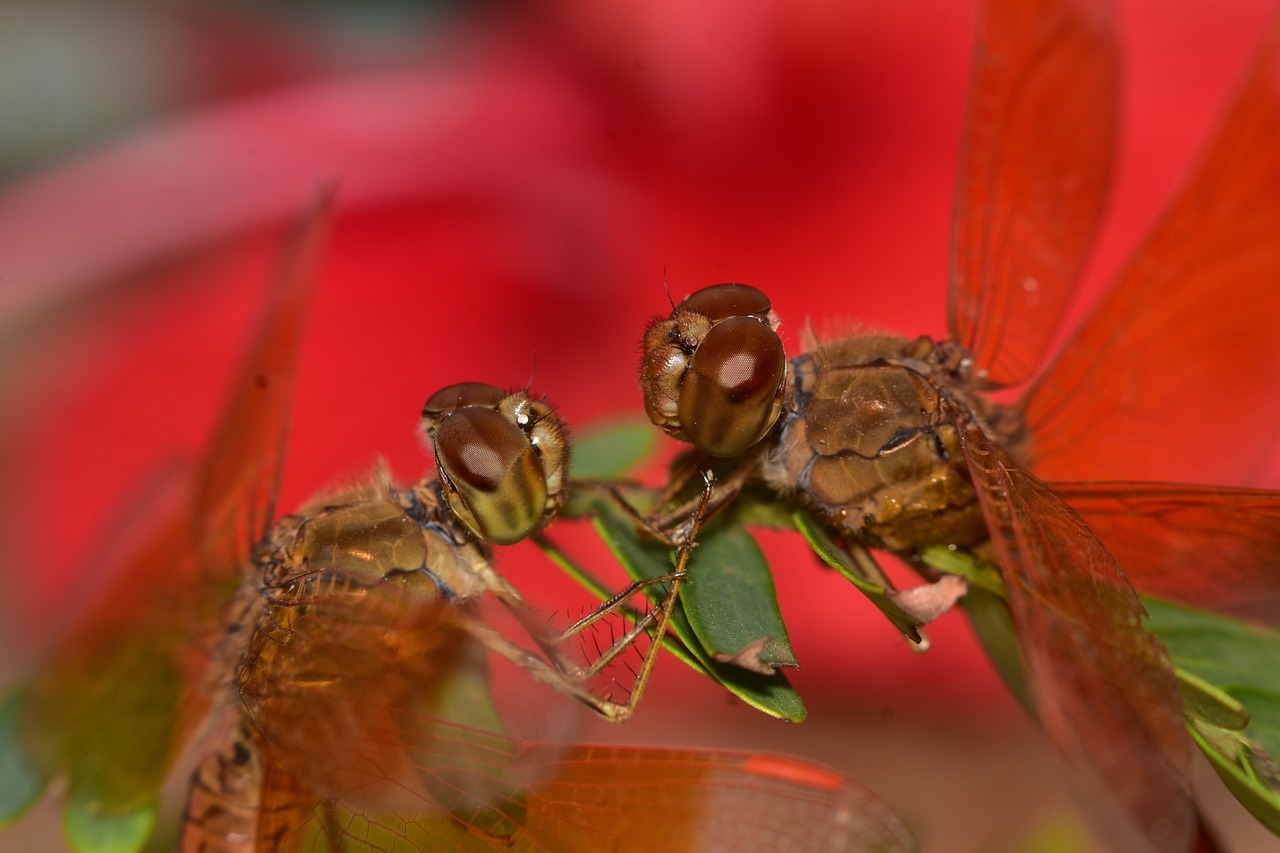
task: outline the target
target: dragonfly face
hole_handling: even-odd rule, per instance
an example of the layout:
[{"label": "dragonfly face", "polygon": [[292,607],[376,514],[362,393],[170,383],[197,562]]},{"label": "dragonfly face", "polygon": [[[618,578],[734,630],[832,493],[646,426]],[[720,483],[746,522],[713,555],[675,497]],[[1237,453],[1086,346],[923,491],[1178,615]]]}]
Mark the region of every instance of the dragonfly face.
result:
[{"label": "dragonfly face", "polygon": [[509,393],[482,383],[460,383],[441,390],[429,399],[423,408],[423,430],[437,458],[443,494],[450,508],[474,535],[497,544],[512,544],[549,523],[564,502],[570,451],[565,430],[549,406],[521,392]]},{"label": "dragonfly face", "polygon": [[727,457],[739,455],[757,443],[777,420],[788,390],[790,372],[777,331],[778,322],[765,295],[747,285],[727,284],[703,289],[686,298],[667,320],[654,321],[645,333],[642,372],[646,411],[654,422],[676,438],[689,441],[708,455]]}]

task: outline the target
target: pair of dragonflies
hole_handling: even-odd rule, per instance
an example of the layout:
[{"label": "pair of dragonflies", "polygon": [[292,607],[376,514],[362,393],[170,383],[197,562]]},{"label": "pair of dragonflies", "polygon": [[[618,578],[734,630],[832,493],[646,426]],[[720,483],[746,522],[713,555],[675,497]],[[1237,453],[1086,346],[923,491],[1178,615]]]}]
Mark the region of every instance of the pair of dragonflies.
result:
[{"label": "pair of dragonflies", "polygon": [[[490,543],[517,542],[555,517],[568,489],[570,446],[557,415],[540,399],[478,383],[456,384],[431,395],[423,410],[423,431],[437,458],[438,477],[397,489],[382,471],[360,486],[321,497],[276,522],[273,504],[283,458],[283,432],[306,303],[317,274],[328,212],[324,204],[303,224],[278,279],[266,323],[197,478],[192,511],[179,513],[147,541],[115,588],[60,643],[47,670],[6,699],[1,723],[8,744],[23,751],[16,778],[27,788],[3,794],[10,816],[56,777],[65,783],[67,835],[79,850],[139,849],[151,833],[161,784],[178,756],[197,739],[203,754],[192,772],[176,846],[183,851],[522,849],[750,849],[761,842],[782,849],[909,849],[911,838],[894,813],[874,796],[830,770],[786,757],[529,742],[504,735],[504,717],[488,692],[490,653],[612,719],[626,716],[632,708],[597,696],[511,584],[495,571]],[[532,647],[522,646],[481,618],[481,598],[496,602],[526,628]]]},{"label": "pair of dragonflies", "polygon": [[[694,293],[646,333],[645,406],[654,423],[695,447],[647,524],[689,553],[700,521],[732,505],[752,482],[812,515],[833,545],[873,574],[876,549],[921,564],[931,547],[971,552],[995,567],[1018,646],[1011,667],[1054,744],[1081,779],[1108,838],[1127,849],[1188,849],[1199,829],[1186,778],[1190,753],[1177,681],[1162,646],[1146,631],[1134,588],[1274,619],[1280,496],[1241,488],[1168,485],[1184,478],[1246,483],[1250,465],[1270,451],[1280,346],[1257,316],[1280,317],[1280,101],[1276,36],[1269,38],[1208,156],[1106,300],[1037,378],[1102,216],[1113,152],[1116,57],[1108,15],[1100,3],[1057,0],[1028,5],[992,0],[984,9],[955,223],[949,341],[865,335],[812,343],[787,360],[767,296],[751,287],[723,286]],[[493,570],[484,541],[509,542],[537,527],[557,503],[554,420],[527,397],[468,386],[427,404],[440,478],[403,491],[380,479],[272,523],[293,358],[322,229],[313,222],[294,253],[265,330],[198,481],[193,512],[161,529],[125,581],[146,581],[165,605],[140,603],[124,586],[70,634],[48,670],[6,704],[4,719],[31,745],[32,798],[50,775],[65,777],[72,831],[145,838],[158,787],[178,752],[219,700],[230,721],[193,776],[183,837],[189,849],[375,849],[761,846],[910,845],[897,819],[872,797],[824,770],[783,758],[530,744],[502,735],[500,714],[484,699],[485,651],[496,652],[540,679],[610,714],[535,630],[533,652],[489,631],[469,603],[483,593],[525,617],[518,594]],[[189,654],[192,626],[222,625],[214,646],[229,666]],[[719,481],[689,504],[676,487],[716,465]],[[988,391],[1031,382],[1017,404],[994,403]],[[1225,400],[1240,408],[1257,429],[1215,419]],[[154,675],[123,688],[111,676],[123,665]]]}]

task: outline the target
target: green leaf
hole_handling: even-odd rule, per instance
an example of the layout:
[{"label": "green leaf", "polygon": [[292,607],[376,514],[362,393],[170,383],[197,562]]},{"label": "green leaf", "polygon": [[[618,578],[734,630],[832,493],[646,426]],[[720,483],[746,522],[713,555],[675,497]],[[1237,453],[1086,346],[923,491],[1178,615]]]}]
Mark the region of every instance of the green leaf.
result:
[{"label": "green leaf", "polygon": [[867,567],[857,564],[841,546],[831,538],[830,534],[806,513],[796,512],[793,516],[795,526],[802,534],[816,555],[848,580],[882,612],[906,638],[918,644],[923,640],[918,630],[920,623],[892,600],[889,593],[893,590],[882,573],[874,578],[868,574]]},{"label": "green leaf", "polygon": [[780,610],[769,566],[759,546],[747,531],[736,525],[717,524],[703,530],[689,563],[687,577],[681,589],[681,604],[691,626],[704,647],[716,660],[730,662],[756,670],[798,666]]},{"label": "green leaf", "polygon": [[1007,597],[1007,591],[1002,576],[997,568],[979,559],[969,552],[942,546],[931,546],[920,551],[920,557],[925,564],[939,571],[958,575],[965,578],[971,586],[979,587],[1003,599]]},{"label": "green leaf", "polygon": [[1280,631],[1252,625],[1232,618],[1149,598],[1144,600],[1154,630],[1169,651],[1187,693],[1189,684],[1192,696],[1187,705],[1191,734],[1227,787],[1253,816],[1275,833],[1280,834],[1280,765],[1273,756],[1280,754],[1280,667]]},{"label": "green leaf", "polygon": [[1230,688],[1230,693],[1250,710],[1250,724],[1245,731],[1267,750],[1273,756],[1280,755],[1280,694],[1271,691],[1249,686],[1238,686]]},{"label": "green leaf", "polygon": [[656,430],[648,420],[637,416],[588,429],[574,440],[570,475],[573,480],[606,479],[619,477],[645,460],[653,451],[656,445]]},{"label": "green leaf", "polygon": [[976,635],[1004,683],[1014,697],[1032,717],[1036,716],[1029,688],[1026,682],[1024,663],[1011,616],[1005,599],[980,586],[970,586],[969,591],[961,601],[961,605],[968,617]]},{"label": "green leaf", "polygon": [[1006,587],[998,569],[969,552],[938,546],[924,549],[920,554],[921,561],[936,570],[965,577],[970,587],[961,603],[980,642],[1009,691],[1034,718],[1035,714],[1025,677],[1025,668],[1013,623],[1006,601]]},{"label": "green leaf", "polygon": [[24,748],[18,725],[19,708],[24,696],[21,690],[12,690],[0,702],[0,827],[5,827],[20,817],[41,797],[48,780],[31,762]]},{"label": "green leaf", "polygon": [[155,802],[130,811],[118,813],[103,812],[98,801],[78,796],[70,792],[65,806],[64,826],[69,844],[78,853],[134,853],[143,847],[151,833],[156,821],[157,813]]},{"label": "green leaf", "polygon": [[1249,686],[1280,695],[1280,667],[1275,666],[1280,654],[1280,632],[1261,628],[1229,617],[1209,613],[1151,598],[1144,598],[1152,629],[1158,634],[1179,666],[1232,693],[1231,685]]},{"label": "green leaf", "polygon": [[773,529],[794,530],[796,526],[794,507],[778,498],[776,493],[764,489],[757,485],[748,484],[717,517],[728,523]]},{"label": "green leaf", "polygon": [[[782,674],[762,675],[732,664],[719,662],[703,645],[689,623],[681,604],[677,602],[671,618],[670,630],[682,643],[701,668],[749,705],[774,716],[794,722],[800,722],[807,713],[802,701]],[[640,538],[630,518],[611,501],[602,499],[596,502],[594,524],[602,538],[633,579],[640,580],[661,576],[672,571],[671,555],[666,546],[653,540]],[[699,549],[706,546],[706,538],[700,540]],[[705,566],[704,573],[714,567]]]},{"label": "green leaf", "polygon": [[1278,780],[1273,773],[1259,775],[1256,765],[1260,763],[1274,771],[1274,763],[1260,762],[1247,740],[1233,732],[1216,728],[1204,723],[1192,722],[1189,727],[1193,741],[1197,744],[1232,795],[1262,824],[1273,833],[1280,835],[1280,796],[1276,789]]},{"label": "green leaf", "polygon": [[1221,728],[1237,731],[1243,730],[1249,722],[1249,713],[1241,702],[1191,673],[1179,668],[1175,672],[1178,680],[1186,715]]}]

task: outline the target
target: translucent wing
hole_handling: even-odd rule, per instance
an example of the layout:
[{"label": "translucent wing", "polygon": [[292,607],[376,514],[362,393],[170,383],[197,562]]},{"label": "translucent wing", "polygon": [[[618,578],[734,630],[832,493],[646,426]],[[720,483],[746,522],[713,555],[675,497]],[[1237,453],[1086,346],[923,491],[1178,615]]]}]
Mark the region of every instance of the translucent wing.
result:
[{"label": "translucent wing", "polygon": [[1034,469],[1044,479],[1069,481],[1115,479],[1254,484],[1260,461],[1273,456],[1280,422],[1280,338],[1275,327],[1280,314],[1280,64],[1280,18],[1271,27],[1232,108],[1212,144],[1176,200],[1112,289],[1033,389],[1024,404],[1034,437]]},{"label": "translucent wing", "polygon": [[[249,723],[260,739],[266,768],[276,767],[280,783],[264,782],[261,827],[289,836],[282,849],[421,850],[476,849],[557,850],[869,849],[910,850],[911,837],[881,801],[830,771],[786,759],[761,756],[551,744],[530,744],[500,734],[504,725],[488,691],[487,652],[470,627],[478,617],[471,606],[422,593],[414,579],[367,586],[330,582],[323,573],[312,587],[275,591],[248,648],[238,683]],[[314,803],[303,821],[298,791],[310,791]],[[548,689],[529,680],[527,690]]]},{"label": "translucent wing", "polygon": [[1116,122],[1117,59],[1108,5],[1100,0],[991,0],[981,14],[953,227],[949,325],[951,336],[967,347],[987,382],[1003,386],[1025,380],[1042,363],[1096,234],[1109,187]]},{"label": "translucent wing", "polygon": [[263,324],[234,387],[197,482],[194,511],[196,519],[197,552],[204,575],[216,585],[238,578],[251,549],[272,526],[283,463],[289,415],[295,382],[297,358],[329,228],[332,199],[325,194],[294,230],[275,276]]},{"label": "translucent wing", "polygon": [[1183,850],[1188,848],[1195,825],[1186,773],[1190,762],[1190,743],[1184,727],[1180,694],[1165,650],[1143,626],[1144,608],[1118,565],[1079,517],[1040,480],[1002,460],[979,429],[970,425],[963,431],[963,448],[1008,591],[1008,603],[1038,715],[1054,745],[1072,769],[1106,837],[1122,850]]},{"label": "translucent wing", "polygon": [[914,851],[914,840],[898,818],[874,795],[825,768],[789,758],[767,755],[584,745],[525,744],[506,741],[517,765],[542,779],[514,789],[498,800],[456,804],[453,811],[382,811],[318,799],[309,818],[277,847],[259,846],[260,850],[424,851],[457,850],[564,851],[743,851],[770,850],[821,851]]},{"label": "translucent wing", "polygon": [[[275,280],[266,323],[198,477],[195,511],[172,509],[143,544],[123,561],[111,584],[61,640],[47,666],[28,688],[21,715],[25,746],[46,777],[67,776],[68,822],[81,826],[104,820],[127,820],[152,810],[156,794],[175,754],[208,705],[198,689],[209,656],[199,646],[222,628],[220,622],[252,543],[269,514],[278,476],[294,358],[300,337],[303,308],[314,283],[319,246],[328,220],[327,202],[311,212],[301,226]],[[137,821],[140,845],[151,827],[148,818]]]},{"label": "translucent wing", "polygon": [[[486,697],[483,650],[467,632],[464,607],[441,600],[412,600],[397,583],[367,588],[327,589],[271,607],[254,634],[239,676],[239,688],[249,720],[262,737],[268,755],[322,797],[399,810],[420,809],[423,802],[447,806],[456,795],[490,799],[490,791],[458,792],[421,773],[437,755],[467,756],[494,770],[491,785],[503,784],[497,769],[503,744],[492,747],[484,731],[501,725]],[[475,730],[474,742],[462,735]]]},{"label": "translucent wing", "polygon": [[594,850],[707,851],[796,850],[831,851],[915,849],[906,827],[875,796],[824,768],[777,756],[577,745],[564,747],[525,745],[520,756],[545,778],[523,790],[524,822],[511,838],[513,850]]},{"label": "translucent wing", "polygon": [[1145,483],[1056,483],[1052,489],[1079,514],[1124,569],[1137,590],[1172,600],[1273,623],[1280,621],[1280,492],[1244,489]]}]

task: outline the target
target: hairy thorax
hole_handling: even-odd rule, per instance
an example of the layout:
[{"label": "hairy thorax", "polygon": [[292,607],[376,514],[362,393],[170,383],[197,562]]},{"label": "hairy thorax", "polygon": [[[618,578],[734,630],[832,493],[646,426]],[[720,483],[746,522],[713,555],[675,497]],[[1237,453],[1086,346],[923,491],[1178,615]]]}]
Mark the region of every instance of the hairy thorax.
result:
[{"label": "hairy thorax", "polygon": [[957,425],[973,419],[1005,440],[1013,440],[1019,431],[1012,413],[977,394],[967,376],[967,360],[956,346],[923,338],[910,341],[893,336],[862,335],[824,343],[793,361],[794,395],[780,425],[780,439],[763,464],[762,475],[774,487],[794,495],[830,523],[870,546],[905,554],[930,545],[976,546],[987,539],[987,530],[967,472]]}]

